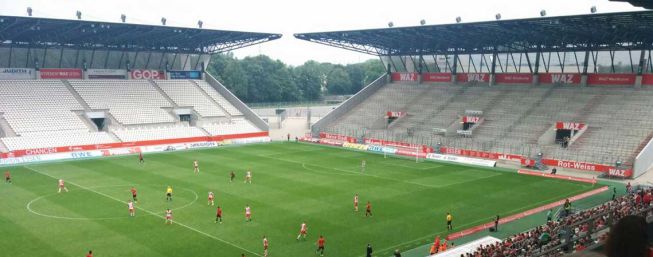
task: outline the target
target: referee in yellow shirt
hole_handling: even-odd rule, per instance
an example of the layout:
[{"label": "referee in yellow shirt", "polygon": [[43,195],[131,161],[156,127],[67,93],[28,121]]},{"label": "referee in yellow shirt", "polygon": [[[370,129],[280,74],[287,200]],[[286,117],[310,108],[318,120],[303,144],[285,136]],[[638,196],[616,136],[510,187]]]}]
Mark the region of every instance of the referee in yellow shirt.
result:
[{"label": "referee in yellow shirt", "polygon": [[168,201],[172,201],[172,196],[173,190],[171,186],[168,186],[166,192],[166,200]]},{"label": "referee in yellow shirt", "polygon": [[447,213],[446,218],[447,224],[447,228],[448,232],[449,230],[453,230],[452,224],[453,218],[451,214],[449,213]]}]

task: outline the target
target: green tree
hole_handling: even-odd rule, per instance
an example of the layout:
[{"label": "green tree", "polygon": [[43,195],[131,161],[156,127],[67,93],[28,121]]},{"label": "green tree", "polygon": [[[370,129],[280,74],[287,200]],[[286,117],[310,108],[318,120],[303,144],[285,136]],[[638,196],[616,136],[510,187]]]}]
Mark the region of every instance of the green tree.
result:
[{"label": "green tree", "polygon": [[322,94],[322,89],[323,83],[325,79],[325,74],[321,73],[320,68],[318,63],[314,61],[308,61],[302,65],[295,68],[294,71],[294,79],[297,86],[301,91],[304,100],[317,100],[321,98]]},{"label": "green tree", "polygon": [[326,85],[328,93],[333,95],[342,94],[346,94],[350,92],[351,86],[351,80],[348,74],[343,66],[338,65],[333,68],[327,76],[327,83]]}]

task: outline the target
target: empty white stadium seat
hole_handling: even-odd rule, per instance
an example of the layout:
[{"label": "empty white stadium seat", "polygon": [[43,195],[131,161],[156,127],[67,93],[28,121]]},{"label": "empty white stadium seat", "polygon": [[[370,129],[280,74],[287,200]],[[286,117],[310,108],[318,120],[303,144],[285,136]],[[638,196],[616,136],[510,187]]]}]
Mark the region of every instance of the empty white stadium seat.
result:
[{"label": "empty white stadium seat", "polygon": [[130,128],[111,130],[121,141],[126,142],[144,141],[153,140],[199,137],[206,136],[206,134],[196,127],[192,127],[183,125],[176,125],[172,126],[168,126],[141,128]]},{"label": "empty white stadium seat", "polygon": [[20,136],[14,137],[6,137],[0,139],[10,151],[25,149],[31,149],[53,147],[74,146],[112,143],[116,142],[112,137],[105,132],[89,132],[86,130],[67,130],[65,131],[56,131],[40,132],[24,133]]},{"label": "empty white stadium seat", "polygon": [[232,122],[206,124],[201,127],[212,135],[225,135],[238,134],[260,132],[260,129],[253,125],[248,121],[244,119],[239,118],[237,119],[232,119]]},{"label": "empty white stadium seat", "polygon": [[233,116],[238,116],[243,114],[234,106],[227,100],[208,83],[202,80],[194,80],[195,83],[202,89],[215,101],[223,107],[229,114]]},{"label": "empty white stadium seat", "polygon": [[210,99],[194,84],[190,81],[186,80],[171,80],[167,81],[161,80],[155,82],[178,106],[192,106],[195,111],[200,115],[206,117],[220,117],[225,116],[224,112]]},{"label": "empty white stadium seat", "polygon": [[164,123],[174,122],[175,120],[169,113],[162,109],[162,107],[172,107],[170,103],[146,80],[70,80],[70,83],[73,87],[92,109],[109,109],[109,111],[121,124],[141,124]]}]

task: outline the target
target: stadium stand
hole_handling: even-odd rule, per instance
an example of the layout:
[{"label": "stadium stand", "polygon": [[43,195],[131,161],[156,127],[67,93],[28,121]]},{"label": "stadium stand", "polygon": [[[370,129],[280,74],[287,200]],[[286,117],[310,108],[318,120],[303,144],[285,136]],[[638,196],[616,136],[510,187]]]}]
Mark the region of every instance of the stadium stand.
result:
[{"label": "stadium stand", "polygon": [[187,125],[174,125],[172,126],[142,127],[133,127],[113,130],[113,132],[122,142],[132,142],[154,140],[184,138],[201,137],[207,135],[202,130],[196,127],[192,127]]},{"label": "stadium stand", "polygon": [[[653,113],[646,111],[653,104],[650,100],[653,95],[653,90],[616,89],[610,88],[588,88],[584,89],[556,86],[498,86],[490,87],[455,85],[408,84],[392,83],[385,86],[365,101],[351,110],[339,120],[330,124],[325,131],[336,133],[350,133],[372,137],[398,141],[402,140],[417,143],[427,140],[465,149],[503,153],[528,154],[543,151],[549,155],[566,160],[593,161],[601,163],[612,164],[618,160],[628,160],[638,150],[638,146],[653,132],[652,126]],[[568,148],[562,148],[552,142],[545,144],[538,144],[538,139],[545,131],[554,125],[556,121],[572,121],[590,124],[589,130],[579,141]],[[470,137],[447,136],[434,134],[434,129],[445,129],[459,121],[465,110],[484,110],[485,123]],[[408,112],[408,116],[389,128],[384,128],[386,121],[384,115],[388,110]],[[629,130],[623,131],[623,124],[628,124]]]},{"label": "stadium stand", "polygon": [[174,117],[161,108],[172,108],[173,106],[146,80],[131,81],[115,80],[72,80],[69,81],[72,86],[92,109],[97,110],[108,110],[118,122],[125,125],[142,124],[169,123],[175,121]]},{"label": "stadium stand", "polygon": [[212,99],[227,112],[230,116],[236,116],[243,115],[238,109],[223,96],[219,93],[208,83],[204,81],[200,80],[193,80],[192,83],[194,83],[198,86]]},{"label": "stadium stand", "polygon": [[202,125],[203,130],[204,129],[212,135],[226,135],[242,133],[250,133],[262,131],[260,129],[253,125],[248,121],[242,118],[235,118],[230,121],[232,122],[214,123],[209,123]]},{"label": "stadium stand", "polygon": [[[356,95],[311,127],[313,136],[319,136],[321,132],[351,136],[357,139],[371,138],[487,153],[518,155],[527,158],[545,157],[550,159],[610,166],[631,167],[636,157],[653,135],[652,112],[648,111],[653,103],[651,52],[652,47],[649,42],[636,49],[620,49],[617,42],[642,42],[635,35],[647,35],[646,43],[651,41],[642,24],[653,24],[653,11],[566,16],[396,28],[304,33],[294,34],[298,39],[379,56],[386,66],[388,74],[383,85],[374,84],[367,87],[374,89]],[[562,122],[588,125],[572,137],[555,140],[557,124]],[[483,121],[472,130],[463,132],[461,122],[467,110],[481,111]],[[391,121],[384,115],[388,112],[406,112],[405,117]],[[594,46],[580,50],[573,46],[589,42]],[[587,37],[586,31],[601,33],[599,37]],[[573,28],[564,24],[577,24]]]},{"label": "stadium stand", "polygon": [[154,83],[160,87],[178,106],[191,106],[200,115],[204,117],[218,117],[225,116],[220,107],[210,98],[206,97],[203,92],[204,90],[197,87],[193,82],[184,80],[176,80],[172,81],[155,81]]}]

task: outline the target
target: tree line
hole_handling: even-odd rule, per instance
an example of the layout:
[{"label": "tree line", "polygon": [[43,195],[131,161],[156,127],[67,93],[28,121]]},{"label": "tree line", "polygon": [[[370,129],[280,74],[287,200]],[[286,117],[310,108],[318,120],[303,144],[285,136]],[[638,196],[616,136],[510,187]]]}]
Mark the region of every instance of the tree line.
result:
[{"label": "tree line", "polygon": [[373,59],[360,63],[344,65],[308,61],[297,67],[287,65],[279,60],[272,60],[269,56],[262,55],[240,59],[234,57],[232,53],[216,54],[212,56],[207,71],[244,102],[250,103],[269,102],[313,101],[322,99],[325,95],[335,95],[354,94],[377,78],[385,72],[384,67],[380,60]]}]

